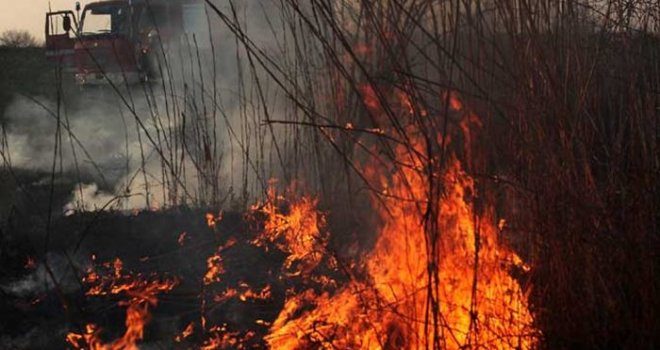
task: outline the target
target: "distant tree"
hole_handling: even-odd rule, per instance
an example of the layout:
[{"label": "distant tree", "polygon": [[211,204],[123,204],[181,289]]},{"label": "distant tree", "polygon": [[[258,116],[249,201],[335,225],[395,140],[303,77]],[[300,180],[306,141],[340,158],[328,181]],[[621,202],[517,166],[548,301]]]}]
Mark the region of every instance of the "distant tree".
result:
[{"label": "distant tree", "polygon": [[23,30],[10,30],[3,32],[0,36],[0,46],[17,48],[34,47],[39,45],[35,37],[27,31]]}]

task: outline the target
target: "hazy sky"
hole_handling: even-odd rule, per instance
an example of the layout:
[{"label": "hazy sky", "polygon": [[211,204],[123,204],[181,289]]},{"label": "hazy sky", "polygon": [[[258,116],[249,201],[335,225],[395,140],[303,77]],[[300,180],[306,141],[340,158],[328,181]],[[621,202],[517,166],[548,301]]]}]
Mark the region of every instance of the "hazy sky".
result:
[{"label": "hazy sky", "polygon": [[[26,30],[33,34],[39,41],[44,42],[45,15],[48,10],[50,4],[53,10],[74,10],[76,0],[0,0],[0,33],[12,29],[19,29]],[[80,0],[82,6],[92,1]]]}]

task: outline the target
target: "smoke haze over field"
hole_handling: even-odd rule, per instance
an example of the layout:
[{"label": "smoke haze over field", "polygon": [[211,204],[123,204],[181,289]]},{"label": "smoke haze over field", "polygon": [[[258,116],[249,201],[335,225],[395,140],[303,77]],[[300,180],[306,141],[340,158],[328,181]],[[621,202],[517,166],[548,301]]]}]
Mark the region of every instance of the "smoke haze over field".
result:
[{"label": "smoke haze over field", "polygon": [[[65,176],[80,179],[92,179],[100,185],[84,186],[74,193],[83,193],[95,200],[85,205],[86,209],[101,208],[112,196],[98,196],[96,190],[112,191],[112,187],[134,187],[133,190],[137,190],[133,173],[140,167],[140,145],[135,126],[127,109],[115,101],[104,99],[100,96],[89,95],[85,108],[61,108],[61,136],[57,155],[54,154],[55,137],[57,126],[56,103],[44,97],[32,98],[17,96],[4,113],[6,124],[8,156],[7,161],[15,168],[50,172],[53,165],[53,156],[57,156],[56,171],[63,171]],[[153,152],[148,152],[149,147],[145,147],[147,167],[151,167],[154,160]],[[146,102],[137,99],[138,113],[145,115]],[[144,207],[144,197],[139,202],[135,199],[131,201],[130,207]],[[95,191],[88,191],[93,187]]]},{"label": "smoke haze over field", "polygon": [[[52,166],[54,135],[56,127],[56,106],[55,102],[43,97],[35,97],[34,100],[21,96],[16,96],[13,102],[4,112],[7,122],[8,140],[12,165],[17,167],[31,169],[47,169]],[[118,106],[113,112],[111,105],[104,106],[97,103],[90,103],[88,107],[83,110],[75,111],[63,111],[68,119],[69,127],[80,139],[86,150],[98,164],[109,165],[118,161],[125,148],[125,133],[131,131],[126,129],[126,120],[122,120],[122,114]],[[73,167],[74,157],[70,146],[62,149],[62,166],[69,171]],[[89,161],[80,150],[76,150],[81,153],[76,155],[81,166],[86,167],[85,163]]]},{"label": "smoke haze over field", "polygon": [[[78,87],[64,84],[64,102],[60,108],[61,126],[58,150],[54,155],[57,125],[57,99],[53,96],[15,96],[10,106],[1,112],[6,122],[7,142],[11,165],[18,168],[51,172],[53,165],[53,155],[57,156],[56,169],[71,174],[82,173],[86,179],[94,178],[94,183],[85,183],[72,194],[74,198],[69,208],[84,204],[86,209],[99,208],[115,195],[130,195],[123,207],[132,208],[200,200],[206,204],[208,197],[223,198],[233,191],[232,195],[247,195],[247,186],[254,196],[277,172],[271,143],[277,131],[267,129],[262,120],[265,106],[271,119],[282,119],[282,96],[272,92],[266,75],[258,69],[250,68],[242,46],[223,22],[210,12],[213,46],[200,41],[200,37],[181,36],[181,42],[164,46],[166,61],[162,64],[165,84],[155,83],[148,90],[138,86],[127,91],[121,87],[121,96],[108,86],[101,90],[91,89],[80,92]],[[247,1],[234,7],[241,26],[261,49],[273,52],[272,57],[279,58],[282,54],[277,25],[267,20],[266,14],[274,11],[261,1]],[[258,105],[245,105],[246,96],[263,94]],[[71,8],[75,2],[65,3],[53,2],[53,10]],[[217,1],[218,8],[231,14],[227,1]],[[256,78],[265,87],[259,92],[255,86]],[[39,26],[43,25],[43,14],[39,14]],[[206,28],[207,24],[203,23],[197,27]]]}]

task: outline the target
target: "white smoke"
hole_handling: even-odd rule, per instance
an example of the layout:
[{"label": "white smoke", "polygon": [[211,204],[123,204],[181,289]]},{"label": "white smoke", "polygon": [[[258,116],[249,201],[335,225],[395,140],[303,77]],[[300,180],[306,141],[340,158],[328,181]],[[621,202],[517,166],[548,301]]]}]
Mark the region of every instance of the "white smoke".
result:
[{"label": "white smoke", "polygon": [[78,167],[89,171],[93,166],[92,161],[98,165],[105,175],[113,175],[126,153],[125,140],[131,137],[131,133],[119,119],[119,113],[96,103],[90,103],[84,110],[69,111],[62,107],[59,114],[61,138],[57,155],[54,151],[57,126],[57,107],[55,102],[42,97],[30,98],[17,95],[4,113],[7,126],[8,157],[12,166],[25,169],[46,170],[52,167],[53,157],[57,156],[57,166],[69,170]]}]

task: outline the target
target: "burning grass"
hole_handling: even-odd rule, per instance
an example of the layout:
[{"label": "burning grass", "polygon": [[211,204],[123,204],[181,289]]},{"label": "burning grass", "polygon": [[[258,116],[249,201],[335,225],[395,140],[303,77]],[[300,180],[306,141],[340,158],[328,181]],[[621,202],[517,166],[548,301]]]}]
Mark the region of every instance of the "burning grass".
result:
[{"label": "burning grass", "polygon": [[[188,324],[179,335],[171,335],[178,344],[196,345],[201,349],[223,349],[267,346],[274,349],[347,348],[419,348],[428,343],[433,335],[423,319],[427,303],[424,294],[428,284],[423,222],[418,211],[419,199],[397,197],[404,194],[392,189],[390,195],[400,204],[384,203],[381,213],[383,224],[377,243],[365,260],[352,262],[350,268],[343,261],[344,271],[324,243],[321,232],[327,234],[324,220],[314,201],[306,197],[290,202],[272,192],[265,203],[255,206],[246,218],[261,228],[253,238],[243,237],[243,244],[251,245],[263,254],[273,250],[284,256],[279,269],[270,269],[271,283],[279,284],[278,289],[284,289],[286,295],[277,318],[268,320],[257,319],[252,326],[243,324],[244,330],[239,330],[227,323],[233,317],[226,313],[218,320],[216,310],[232,303],[267,303],[273,301],[272,284],[259,287],[226,275],[223,256],[232,253],[237,237],[230,237],[207,260],[207,269],[202,278],[203,289],[199,295],[200,318]],[[455,162],[447,171],[444,179],[451,188],[443,197],[441,225],[445,234],[438,247],[442,252],[441,286],[442,330],[452,336],[445,346],[452,348],[467,346],[495,348],[532,348],[536,337],[526,298],[519,285],[509,274],[509,268],[521,263],[517,256],[498,243],[496,227],[490,218],[474,216],[465,191],[473,191],[472,182]],[[76,349],[134,349],[143,340],[145,327],[151,318],[149,308],[157,306],[157,294],[176,290],[177,280],[134,275],[123,272],[121,259],[99,265],[100,270],[89,268],[83,282],[89,288],[85,295],[97,297],[124,294],[126,299],[117,302],[117,307],[126,307],[126,333],[117,340],[105,344],[99,336],[101,330],[94,324],[86,324],[84,333],[70,333],[66,340]],[[257,338],[253,326],[269,331],[262,342]],[[415,172],[406,176],[418,177]]]},{"label": "burning grass", "polygon": [[[365,257],[352,261],[339,261],[329,248],[325,214],[318,209],[318,200],[305,196],[289,200],[270,187],[265,202],[253,206],[246,217],[257,225],[256,237],[243,242],[265,252],[273,250],[285,255],[280,268],[272,271],[286,294],[279,315],[273,320],[258,319],[255,324],[269,328],[261,343],[252,329],[234,330],[222,319],[210,320],[214,309],[233,302],[266,302],[272,299],[271,284],[253,286],[241,280],[234,288],[225,281],[228,270],[224,256],[229,253],[237,242],[235,237],[230,237],[207,260],[207,269],[201,281],[198,347],[205,349],[247,348],[251,346],[267,346],[273,349],[341,348],[346,349],[417,349],[435,346],[451,349],[469,348],[534,348],[540,334],[534,327],[527,293],[511,275],[511,269],[529,270],[518,255],[501,243],[492,207],[478,193],[473,180],[462,169],[459,161],[452,155],[431,179],[443,187],[435,198],[429,191],[423,135],[415,126],[412,108],[400,111],[402,117],[408,118],[407,134],[412,143],[394,145],[396,163],[404,166],[380,167],[376,158],[364,165],[363,173],[378,191],[372,194],[372,206],[381,223],[374,247]],[[95,327],[88,324],[86,334],[69,334],[69,342],[80,348],[79,342],[84,339],[87,347],[103,349],[121,349],[142,339],[142,327],[148,318],[147,307],[156,303],[152,292],[147,299],[133,297],[127,305],[127,335],[111,345],[99,345]],[[120,260],[115,260],[115,275],[110,275],[109,282],[90,290],[89,294],[113,293],[138,289],[137,296],[146,290],[162,290],[160,282],[123,284],[116,280],[122,278]],[[473,122],[476,118],[454,94],[450,100],[451,108]],[[195,331],[189,324],[175,340],[187,343]],[[214,230],[222,218],[206,213],[207,228]],[[95,274],[88,274],[86,282],[106,281]],[[377,102],[372,102],[374,113],[382,110]],[[483,207],[477,212],[474,205],[481,201]],[[396,94],[404,103],[406,95]]]},{"label": "burning grass", "polygon": [[[166,336],[180,348],[220,349],[239,348],[304,349],[651,348],[658,343],[657,256],[660,197],[658,93],[660,80],[657,8],[645,2],[561,2],[310,1],[281,1],[277,16],[267,18],[274,46],[266,45],[242,19],[240,6],[231,0],[223,9],[207,0],[209,13],[235,41],[237,81],[238,121],[230,121],[216,87],[215,65],[212,92],[204,88],[205,69],[190,49],[190,67],[181,70],[183,83],[161,84],[167,107],[165,113],[150,113],[155,128],[149,129],[132,108],[138,130],[151,144],[160,161],[162,206],[228,204],[243,212],[241,230],[226,230],[227,212],[206,211],[194,219],[217,235],[202,254],[191,254],[199,266],[194,274],[178,276],[183,284],[158,297],[168,299],[181,288],[188,292],[187,316]],[[99,328],[84,325],[72,328],[81,347],[139,346],[139,331],[126,344],[115,330],[119,343],[95,338]],[[220,175],[224,156],[218,145],[221,117],[225,118],[222,131],[232,148],[229,186]],[[171,241],[180,249],[202,248],[194,231],[181,229]],[[136,298],[142,325],[157,308],[148,300]],[[146,192],[154,188],[142,163]]]},{"label": "burning grass", "polygon": [[92,296],[121,295],[126,299],[119,302],[117,306],[126,307],[125,332],[122,337],[109,343],[104,344],[99,335],[102,330],[92,323],[85,325],[85,334],[69,333],[66,340],[74,349],[105,350],[120,349],[138,349],[137,343],[144,339],[144,330],[151,317],[150,308],[158,305],[157,295],[171,291],[179,282],[175,279],[161,279],[155,276],[145,277],[138,274],[134,275],[123,271],[123,262],[118,258],[111,263],[106,263],[99,266],[106,271],[97,272],[93,267],[87,271],[87,275],[82,282],[90,286],[85,295]]}]

